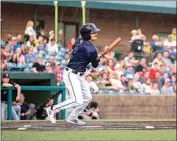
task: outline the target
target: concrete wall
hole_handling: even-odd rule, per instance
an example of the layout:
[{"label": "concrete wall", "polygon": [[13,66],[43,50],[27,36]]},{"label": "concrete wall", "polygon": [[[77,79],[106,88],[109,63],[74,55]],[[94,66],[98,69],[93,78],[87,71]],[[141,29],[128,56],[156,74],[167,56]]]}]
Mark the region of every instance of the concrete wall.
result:
[{"label": "concrete wall", "polygon": [[165,95],[155,96],[135,95],[93,95],[93,101],[99,102],[101,118],[108,119],[176,119],[176,96]]},{"label": "concrete wall", "polygon": [[[109,44],[113,41],[119,36],[123,38],[123,40],[120,45],[121,46],[115,50],[120,51],[125,51],[129,50],[127,46],[129,40],[131,36],[130,31],[136,28],[136,18],[139,17],[139,25],[138,27],[142,28],[145,32],[146,36],[148,37],[148,41],[151,41],[152,34],[159,32],[165,32],[170,33],[172,28],[176,26],[176,15],[165,14],[161,14],[137,12],[133,12],[114,10],[93,9],[89,8],[91,9],[87,9],[87,22],[91,22],[95,23],[98,27],[102,29],[99,35],[99,39],[95,43],[96,46],[101,46]],[[25,27],[28,20],[34,19],[34,13],[35,5],[20,4],[8,3],[2,2],[1,5],[2,9],[1,10],[2,20],[3,18],[2,25],[2,38],[8,33],[15,35],[18,32],[22,34],[24,33]],[[54,28],[54,7],[50,6],[37,6],[37,10],[36,15],[38,20],[45,20],[45,29],[47,33]],[[77,22],[80,27],[82,22],[81,19],[81,9],[79,8],[63,7],[59,7],[59,21],[72,22]]]}]

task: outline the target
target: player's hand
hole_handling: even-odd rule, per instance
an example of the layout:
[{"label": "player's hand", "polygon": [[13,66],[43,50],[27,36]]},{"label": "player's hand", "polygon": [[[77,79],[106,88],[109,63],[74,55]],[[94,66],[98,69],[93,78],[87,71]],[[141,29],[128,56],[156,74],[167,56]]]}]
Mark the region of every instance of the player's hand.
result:
[{"label": "player's hand", "polygon": [[98,56],[96,60],[99,62],[100,62],[100,58]]}]

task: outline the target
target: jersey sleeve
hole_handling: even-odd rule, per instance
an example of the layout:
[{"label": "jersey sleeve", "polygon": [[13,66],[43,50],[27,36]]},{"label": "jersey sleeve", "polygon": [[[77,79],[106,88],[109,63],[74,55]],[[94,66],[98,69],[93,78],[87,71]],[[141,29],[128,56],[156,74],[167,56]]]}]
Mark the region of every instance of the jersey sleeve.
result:
[{"label": "jersey sleeve", "polygon": [[97,67],[99,63],[97,59],[98,55],[96,50],[97,49],[93,50],[90,52],[91,62],[92,65],[95,69]]}]

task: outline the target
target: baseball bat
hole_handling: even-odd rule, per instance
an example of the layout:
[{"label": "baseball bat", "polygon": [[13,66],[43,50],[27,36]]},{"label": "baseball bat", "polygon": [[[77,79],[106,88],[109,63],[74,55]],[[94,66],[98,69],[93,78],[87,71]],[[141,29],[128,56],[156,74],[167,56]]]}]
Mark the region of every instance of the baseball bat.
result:
[{"label": "baseball bat", "polygon": [[118,44],[119,44],[122,39],[123,38],[118,37],[115,41],[110,44],[112,45],[109,45],[107,50],[102,53],[98,58],[99,59],[104,56],[104,55],[110,51]]}]

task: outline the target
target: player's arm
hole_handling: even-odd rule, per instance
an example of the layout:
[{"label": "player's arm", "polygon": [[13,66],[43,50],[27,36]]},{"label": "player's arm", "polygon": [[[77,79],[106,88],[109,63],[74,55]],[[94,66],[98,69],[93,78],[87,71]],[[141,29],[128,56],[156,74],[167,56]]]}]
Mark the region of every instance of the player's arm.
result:
[{"label": "player's arm", "polygon": [[94,68],[96,68],[99,64],[100,59],[99,61],[98,56],[98,55],[96,50],[94,50],[93,52],[92,50],[90,57],[91,55],[91,63]]}]

